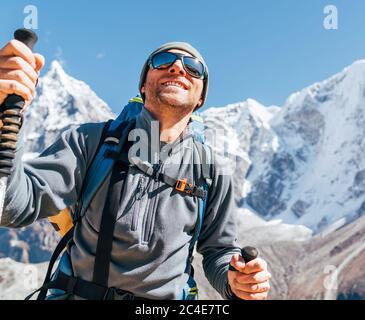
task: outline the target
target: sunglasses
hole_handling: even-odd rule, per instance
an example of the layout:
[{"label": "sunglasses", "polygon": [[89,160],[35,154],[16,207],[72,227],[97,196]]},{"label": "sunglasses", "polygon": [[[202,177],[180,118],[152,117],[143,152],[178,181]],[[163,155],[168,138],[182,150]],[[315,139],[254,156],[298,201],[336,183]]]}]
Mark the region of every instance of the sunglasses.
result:
[{"label": "sunglasses", "polygon": [[180,60],[186,72],[193,77],[200,79],[205,79],[205,68],[202,62],[198,59],[194,57],[184,55],[179,53],[167,52],[161,52],[156,54],[151,57],[149,62],[149,66],[154,69],[167,69],[172,65],[178,60]]}]

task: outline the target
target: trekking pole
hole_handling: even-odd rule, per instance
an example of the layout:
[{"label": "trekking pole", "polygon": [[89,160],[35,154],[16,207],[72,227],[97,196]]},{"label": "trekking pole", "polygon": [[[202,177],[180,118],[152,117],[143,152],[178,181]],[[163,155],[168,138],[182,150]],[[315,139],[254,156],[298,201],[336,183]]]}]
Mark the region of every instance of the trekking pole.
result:
[{"label": "trekking pole", "polygon": [[[241,249],[241,255],[245,263],[247,263],[257,258],[259,253],[257,249],[253,247],[249,246],[247,246]],[[237,271],[233,266],[229,265],[229,270],[233,271]]]},{"label": "trekking pole", "polygon": [[[4,206],[5,194],[7,185],[7,181],[13,164],[18,136],[22,122],[22,116],[21,112],[25,104],[25,101],[20,95],[12,94],[8,96],[0,107],[0,222]],[[38,39],[36,34],[32,31],[28,29],[17,29],[14,34],[14,38],[28,46],[32,50]]]}]

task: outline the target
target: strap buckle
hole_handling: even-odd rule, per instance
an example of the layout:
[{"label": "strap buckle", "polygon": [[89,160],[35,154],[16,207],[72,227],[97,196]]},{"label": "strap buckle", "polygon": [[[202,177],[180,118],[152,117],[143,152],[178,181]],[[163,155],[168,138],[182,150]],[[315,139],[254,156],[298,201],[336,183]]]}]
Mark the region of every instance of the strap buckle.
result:
[{"label": "strap buckle", "polygon": [[200,196],[199,192],[197,195],[197,191],[199,191],[199,189],[197,187],[190,183],[187,183],[187,179],[186,178],[184,179],[180,179],[176,180],[176,182],[175,189],[181,192],[183,192],[190,195],[196,195]]},{"label": "strap buckle", "polygon": [[[176,182],[175,189],[181,192],[185,192],[186,192],[186,191],[185,191],[187,186],[191,186],[187,183],[187,179],[186,178],[184,179],[180,179],[176,180]],[[187,193],[189,193],[189,190],[188,191],[187,189]]]}]

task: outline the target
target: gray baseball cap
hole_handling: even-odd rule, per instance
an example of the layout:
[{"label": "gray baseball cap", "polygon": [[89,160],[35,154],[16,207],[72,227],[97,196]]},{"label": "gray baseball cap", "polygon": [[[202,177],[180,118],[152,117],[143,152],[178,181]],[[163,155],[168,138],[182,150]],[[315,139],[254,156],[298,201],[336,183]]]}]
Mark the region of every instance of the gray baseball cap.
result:
[{"label": "gray baseball cap", "polygon": [[143,100],[145,99],[144,94],[140,91],[145,82],[147,73],[149,69],[148,63],[151,57],[152,56],[157,53],[167,51],[173,49],[177,49],[182,50],[189,53],[193,56],[199,59],[203,64],[205,68],[205,77],[203,80],[203,90],[202,95],[203,101],[201,106],[203,105],[206,99],[208,92],[208,76],[209,74],[207,65],[201,54],[192,46],[188,43],[184,42],[170,42],[163,45],[151,53],[144,64],[141,72],[139,85],[139,89],[141,96]]}]

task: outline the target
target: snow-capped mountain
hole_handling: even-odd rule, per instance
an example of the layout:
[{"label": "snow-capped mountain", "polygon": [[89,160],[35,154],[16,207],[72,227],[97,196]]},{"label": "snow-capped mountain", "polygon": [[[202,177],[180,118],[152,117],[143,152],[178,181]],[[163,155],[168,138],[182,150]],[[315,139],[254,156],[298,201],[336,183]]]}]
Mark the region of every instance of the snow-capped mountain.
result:
[{"label": "snow-capped mountain", "polygon": [[278,219],[286,223],[305,225],[314,231],[318,232],[335,223],[340,224],[354,220],[365,212],[365,128],[364,124],[365,114],[365,60],[357,62],[329,79],[311,86],[290,96],[282,108],[272,107],[267,108],[252,100],[217,109],[208,109],[204,114],[208,125],[212,128],[224,128],[227,134],[218,134],[216,148],[218,152],[224,151],[235,160],[234,179],[238,191],[236,199],[240,206],[244,206],[268,220]]},{"label": "snow-capped mountain", "polygon": [[271,119],[280,111],[280,107],[265,107],[258,102],[252,99],[248,99],[247,101],[229,105],[223,108],[210,108],[203,113],[205,123],[207,127],[207,140],[209,144],[213,146],[218,153],[222,155],[222,160],[227,162],[229,167],[228,174],[234,173],[233,176],[236,188],[236,202],[240,204],[250,190],[246,178],[249,172],[254,167],[258,166],[263,159],[263,155],[275,151],[277,147],[277,138],[270,126]]},{"label": "snow-capped mountain", "polygon": [[[37,95],[32,104],[27,108],[24,118],[24,161],[37,155],[55,141],[59,134],[71,126],[87,122],[100,122],[115,117],[110,108],[92,91],[88,85],[67,75],[59,63],[55,60],[51,65],[49,71],[39,81],[37,88]],[[15,230],[0,228],[0,257],[10,257],[18,261],[35,263],[48,260],[60,238],[53,230],[53,228],[45,219],[28,227]]]},{"label": "snow-capped mountain", "polygon": [[[271,180],[281,191],[275,201],[271,203],[270,208],[261,208],[257,210],[264,214],[273,215],[289,223],[298,223],[306,225],[315,230],[320,230],[332,223],[344,217],[349,221],[358,218],[365,210],[365,144],[364,140],[365,132],[365,61],[358,61],[338,74],[325,81],[318,83],[290,96],[282,110],[272,122],[272,128],[279,137],[280,147],[276,156],[277,162],[273,168],[249,177],[253,181],[257,181],[253,185],[253,192],[249,202],[255,206],[255,197],[261,195],[259,179],[266,183]],[[274,173],[279,173],[280,177],[276,178]]]},{"label": "snow-capped mountain", "polygon": [[87,122],[101,122],[115,117],[114,113],[110,109],[105,102],[100,99],[91,89],[88,85],[67,75],[59,62],[53,61],[48,72],[39,81],[37,88],[37,95],[32,104],[25,112],[25,148],[27,152],[35,153],[39,153],[52,143],[60,132],[71,126]]}]

